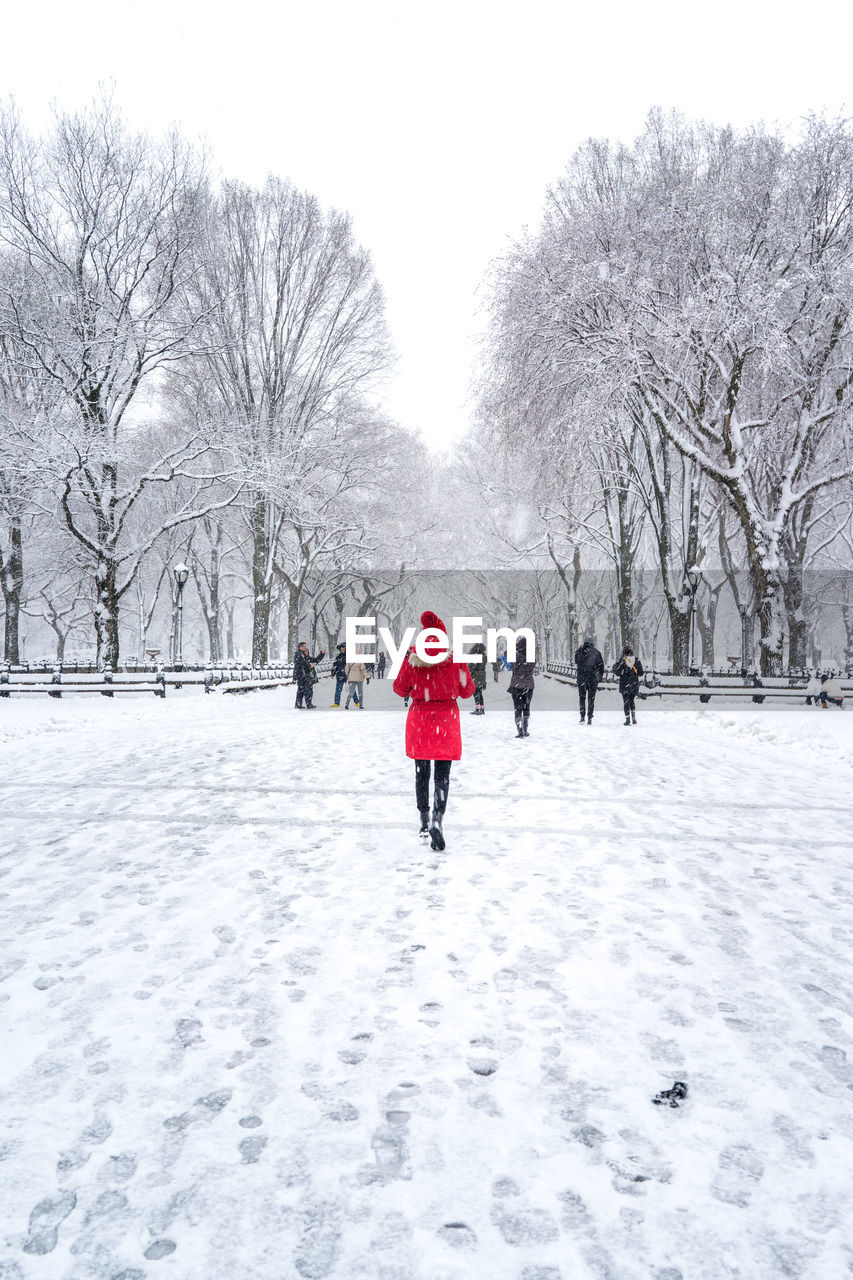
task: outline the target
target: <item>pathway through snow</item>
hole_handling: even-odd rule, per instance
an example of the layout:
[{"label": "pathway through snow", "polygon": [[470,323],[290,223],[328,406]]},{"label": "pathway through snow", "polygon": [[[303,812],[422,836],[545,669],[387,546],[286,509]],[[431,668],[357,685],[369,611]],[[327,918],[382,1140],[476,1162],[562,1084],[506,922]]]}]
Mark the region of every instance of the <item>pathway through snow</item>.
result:
[{"label": "pathway through snow", "polygon": [[[620,1280],[839,1276],[853,1270],[853,933],[850,872],[853,715],[802,708],[640,705],[638,728],[623,728],[616,695],[602,696],[593,728],[579,727],[570,692],[539,681],[529,740],[515,740],[504,686],[488,688],[486,717],[464,717],[464,761],[453,770],[444,855],[425,850],[417,838],[412,765],[402,758],[403,711],[387,684],[368,686],[366,711],[322,709],[294,713],[292,691],[228,696],[0,704],[4,818],[0,846],[0,1024],[3,1028],[0,1265],[1,1280],[297,1280],[554,1280],[588,1276]],[[686,1107],[657,1109],[649,1099],[677,1078],[690,1083]]]}]

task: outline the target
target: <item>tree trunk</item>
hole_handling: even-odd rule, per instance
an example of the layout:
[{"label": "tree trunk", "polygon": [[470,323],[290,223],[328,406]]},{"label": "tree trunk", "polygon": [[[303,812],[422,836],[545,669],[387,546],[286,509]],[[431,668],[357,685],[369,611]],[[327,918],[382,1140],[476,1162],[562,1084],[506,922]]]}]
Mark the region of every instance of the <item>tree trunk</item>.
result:
[{"label": "tree trunk", "polygon": [[295,586],[288,584],[286,588],[287,594],[287,653],[291,657],[299,638],[298,634],[300,593]]},{"label": "tree trunk", "polygon": [[626,488],[620,487],[617,492],[617,504],[621,537],[618,558],[618,578],[617,589],[619,620],[622,643],[632,643],[635,639],[635,623],[633,577],[633,548],[629,545],[627,511],[628,494]]},{"label": "tree trunk", "polygon": [[253,540],[252,575],[253,593],[252,664],[256,666],[267,666],[269,654],[269,632],[271,605],[270,534],[268,516],[268,503],[263,495],[256,495],[253,506],[251,525]]},{"label": "tree trunk", "polygon": [[715,640],[716,618],[719,600],[719,589],[713,589],[708,598],[707,616],[701,608],[697,608],[697,614],[696,619],[702,646],[701,665],[713,668],[715,664]]},{"label": "tree trunk", "polygon": [[845,668],[848,673],[853,669],[853,606],[848,604],[844,604],[841,611],[845,630]]},{"label": "tree trunk", "polygon": [[5,606],[4,643],[4,660],[15,665],[20,663],[20,611],[24,580],[21,520],[13,517],[10,527],[10,538],[8,555],[4,559],[0,559],[0,578]]},{"label": "tree trunk", "polygon": [[219,663],[221,656],[221,619],[220,615],[221,603],[221,555],[218,545],[212,545],[210,551],[210,560],[208,586],[208,599],[205,620],[207,625],[209,649],[209,659],[211,663]]},{"label": "tree trunk", "polygon": [[808,664],[807,656],[808,652],[808,624],[802,614],[801,607],[790,610],[786,608],[789,642],[789,668],[796,669],[805,669]]},{"label": "tree trunk", "polygon": [[805,616],[804,568],[802,556],[788,559],[786,580],[783,585],[784,608],[789,640],[789,658],[788,665],[790,669],[804,669],[808,664],[808,623]]},{"label": "tree trunk", "polygon": [[676,597],[668,596],[667,601],[670,629],[672,652],[672,674],[681,675],[687,674],[689,666],[690,611],[685,612],[680,608]]},{"label": "tree trunk", "polygon": [[138,614],[137,619],[138,636],[137,659],[140,664],[145,662],[146,658],[145,654],[147,631],[144,595],[141,583],[141,575],[137,575],[136,585]]},{"label": "tree trunk", "polygon": [[781,584],[775,576],[761,572],[763,580],[759,594],[758,616],[760,632],[760,673],[764,676],[781,676],[783,665],[783,632],[784,604],[782,596]]},{"label": "tree trunk", "polygon": [[96,574],[97,601],[95,611],[96,649],[96,661],[99,671],[108,667],[114,670],[118,669],[120,653],[119,646],[119,596],[117,590],[117,579],[118,567],[113,559],[102,556],[98,563]]},{"label": "tree trunk", "polygon": [[759,671],[762,676],[779,676],[782,671],[782,655],[784,608],[783,589],[779,570],[780,550],[778,540],[768,540],[766,532],[752,516],[739,490],[733,486],[726,486],[740,521],[747,548],[747,558],[759,627],[760,644]]},{"label": "tree trunk", "polygon": [[226,653],[225,655],[228,660],[232,660],[235,656],[234,631],[234,626],[235,604],[231,602],[226,606],[225,645]]}]

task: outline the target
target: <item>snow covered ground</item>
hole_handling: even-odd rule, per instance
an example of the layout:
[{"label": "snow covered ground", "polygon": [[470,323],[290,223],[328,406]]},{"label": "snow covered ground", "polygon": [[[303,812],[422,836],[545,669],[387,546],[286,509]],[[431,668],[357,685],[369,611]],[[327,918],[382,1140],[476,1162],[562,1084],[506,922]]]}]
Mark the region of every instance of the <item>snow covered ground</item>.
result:
[{"label": "snow covered ground", "polygon": [[[853,712],[745,705],[640,705],[637,729],[624,728],[616,695],[602,695],[594,726],[578,726],[572,692],[539,680],[529,741],[515,740],[504,685],[489,688],[485,718],[463,716],[464,760],[453,768],[445,854],[425,850],[417,839],[412,765],[402,757],[403,711],[387,684],[370,684],[365,711],[329,711],[326,681],[315,713],[294,712],[292,690],[246,696],[0,701],[0,996],[2,1123],[0,1142],[0,1277],[4,1280],[245,1280],[516,1280],[837,1277],[853,1272],[853,918],[851,907]],[[676,1079],[690,1084],[685,1107],[654,1107],[651,1097]]]}]

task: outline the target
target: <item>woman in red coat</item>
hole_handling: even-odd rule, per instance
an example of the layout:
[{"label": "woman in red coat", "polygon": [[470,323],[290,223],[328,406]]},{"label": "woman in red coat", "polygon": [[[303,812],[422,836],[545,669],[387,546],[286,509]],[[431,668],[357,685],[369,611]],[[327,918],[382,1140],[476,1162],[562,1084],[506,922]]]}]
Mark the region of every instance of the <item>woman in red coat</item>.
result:
[{"label": "woman in red coat", "polygon": [[[405,743],[407,757],[415,760],[416,799],[420,817],[420,834],[431,837],[432,849],[439,850],[446,848],[441,825],[448,798],[451,761],[461,759],[461,733],[457,699],[471,697],[474,692],[474,682],[466,664],[453,662],[450,652],[438,663],[431,664],[421,661],[413,647],[393,683],[393,690],[401,697],[412,697],[407,719]],[[435,613],[426,610],[421,616],[421,627],[447,633],[444,624]],[[429,808],[429,791],[431,766],[434,762],[435,788],[431,822]],[[438,654],[443,645],[427,643],[425,647],[427,654]]]}]

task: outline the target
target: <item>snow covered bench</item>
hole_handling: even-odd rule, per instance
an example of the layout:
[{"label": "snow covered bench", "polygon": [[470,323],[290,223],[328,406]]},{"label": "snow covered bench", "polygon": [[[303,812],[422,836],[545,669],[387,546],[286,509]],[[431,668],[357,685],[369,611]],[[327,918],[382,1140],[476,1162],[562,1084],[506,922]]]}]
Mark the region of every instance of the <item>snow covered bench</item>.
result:
[{"label": "snow covered bench", "polygon": [[[205,673],[204,687],[207,694],[216,690],[223,693],[243,693],[258,689],[268,689],[293,686],[292,663],[257,668],[246,665],[209,666]],[[317,668],[318,678],[323,678],[331,673],[330,663],[325,663]]]},{"label": "snow covered bench", "polygon": [[[639,693],[641,700],[653,697],[670,698],[699,698],[700,702],[707,703],[713,699],[750,699],[758,705],[767,700],[779,702],[800,702],[805,705],[806,681],[797,679],[795,684],[787,677],[767,677],[754,684],[752,678],[745,683],[740,676],[729,679],[719,678],[661,676],[650,672],[641,682]],[[574,669],[567,664],[552,664],[545,677],[576,689],[577,683]],[[599,693],[619,687],[609,672],[599,686]],[[853,693],[853,681],[841,681],[845,699]]]},{"label": "snow covered bench", "polygon": [[47,695],[54,698],[61,698],[65,694],[95,693],[111,698],[117,693],[150,693],[165,699],[166,689],[166,674],[161,671],[150,681],[115,674],[107,670],[92,679],[83,679],[78,676],[63,680],[62,671],[57,668],[48,682],[38,680],[12,679],[8,670],[0,671],[0,698],[8,698],[13,694],[35,693]]}]

